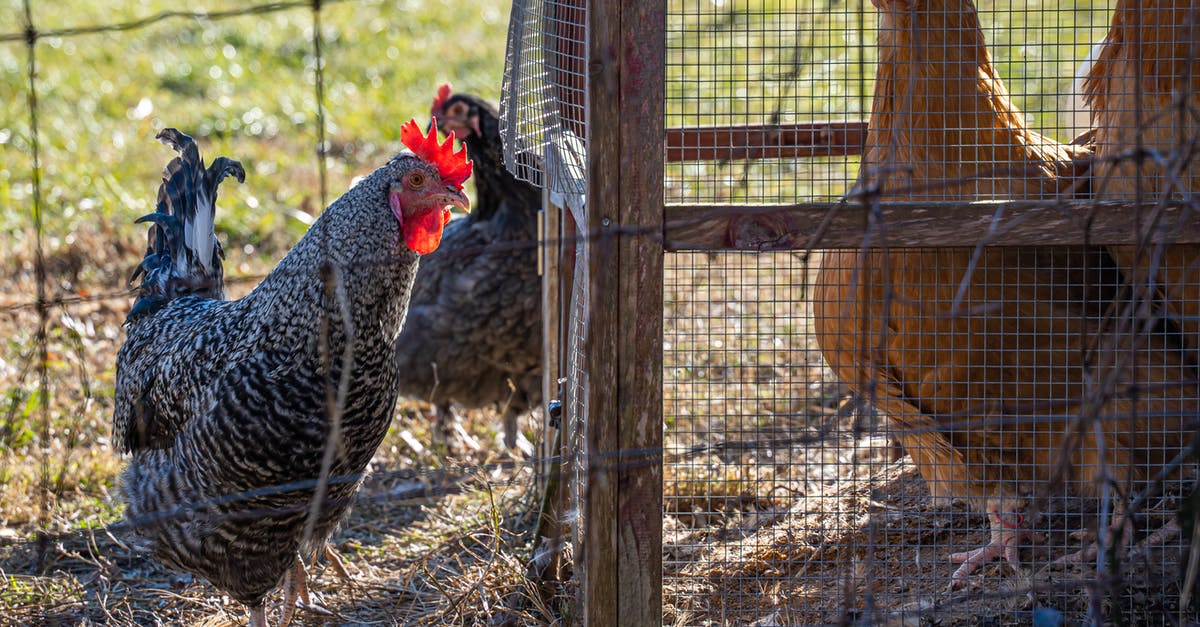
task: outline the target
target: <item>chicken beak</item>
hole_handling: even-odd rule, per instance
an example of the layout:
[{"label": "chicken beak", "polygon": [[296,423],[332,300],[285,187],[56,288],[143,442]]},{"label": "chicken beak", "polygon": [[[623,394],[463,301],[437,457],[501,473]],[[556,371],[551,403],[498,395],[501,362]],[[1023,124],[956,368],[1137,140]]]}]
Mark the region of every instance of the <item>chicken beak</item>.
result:
[{"label": "chicken beak", "polygon": [[464,190],[447,187],[445,193],[439,195],[438,200],[439,206],[446,207],[455,207],[465,212],[470,212],[470,201]]}]

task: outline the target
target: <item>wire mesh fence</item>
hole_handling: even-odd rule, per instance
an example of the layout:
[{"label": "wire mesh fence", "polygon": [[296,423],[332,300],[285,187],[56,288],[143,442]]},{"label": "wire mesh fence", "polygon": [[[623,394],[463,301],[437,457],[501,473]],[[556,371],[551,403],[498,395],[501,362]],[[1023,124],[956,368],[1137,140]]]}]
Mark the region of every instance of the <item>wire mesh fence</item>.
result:
[{"label": "wire mesh fence", "polygon": [[[173,519],[210,516],[215,504],[361,481],[327,468],[318,481],[287,482],[249,495],[237,489],[156,517],[123,519],[117,476],[122,463],[110,434],[117,349],[125,339],[124,320],[134,296],[127,279],[145,250],[145,231],[131,221],[154,210],[154,184],[171,153],[152,140],[157,128],[176,125],[197,137],[208,160],[223,153],[241,159],[249,174],[246,186],[222,188],[215,227],[226,249],[226,288],[234,298],[251,290],[332,200],[399,149],[400,122],[411,117],[427,120],[437,84],[451,78],[473,86],[494,102],[500,84],[505,4],[472,2],[480,43],[454,46],[448,64],[441,36],[463,25],[456,7],[423,12],[419,19],[395,20],[394,5],[370,2],[213,3],[178,11],[161,2],[103,8],[80,2],[65,9],[44,3],[6,4],[0,43],[0,91],[11,104],[0,113],[0,227],[10,239],[0,312],[6,340],[0,358],[0,475],[0,568],[2,623],[95,622],[122,624],[204,621],[218,615],[244,620],[241,608],[201,579],[163,567],[130,542],[130,532]],[[529,489],[535,461],[510,459],[493,437],[500,426],[492,412],[467,412],[464,452],[445,458],[420,404],[404,402],[398,423],[384,440],[336,543],[355,582],[347,583],[332,571],[312,581],[324,596],[302,622],[354,622],[389,616],[438,624],[509,612],[521,621],[534,620],[528,600],[494,607],[525,586],[523,564],[512,557],[526,551],[536,490]],[[492,256],[528,258],[531,273],[537,240],[530,206],[530,230],[517,241],[475,244],[452,254],[471,259]],[[463,606],[461,592],[488,583],[481,605]],[[410,552],[395,550],[398,532],[422,545]],[[378,275],[397,265],[397,259],[373,259]],[[396,62],[402,56],[425,69],[413,71]]]},{"label": "wire mesh fence", "polygon": [[[1100,508],[1144,498],[1125,537],[1132,551],[1113,548],[1120,574],[1105,592],[1102,613],[1136,623],[1159,620],[1178,611],[1180,548],[1172,524],[1195,475],[1190,462],[1159,484],[1152,480],[1188,448],[1195,428],[1194,375],[1177,339],[1152,338],[1121,385],[1159,390],[1136,403],[1121,397],[1093,411],[1077,444],[1063,444],[1090,395],[1079,364],[1058,352],[1083,338],[1065,307],[1073,286],[1064,282],[1024,311],[999,299],[963,306],[984,314],[947,317],[979,343],[970,355],[961,335],[946,331],[909,332],[905,326],[939,310],[912,295],[936,290],[936,277],[888,284],[898,293],[890,316],[876,310],[875,325],[887,321],[898,329],[887,335],[861,332],[856,308],[886,307],[882,298],[828,299],[828,290],[853,290],[850,275],[859,252],[817,254],[811,266],[796,253],[676,253],[668,261],[665,400],[667,466],[664,505],[664,621],[671,624],[834,624],[846,620],[874,625],[933,620],[969,624],[985,611],[1001,624],[1022,623],[1033,605],[1059,609],[1073,621],[1087,621],[1098,563],[1089,548],[1113,512]],[[1008,248],[977,265],[971,286],[1015,292],[1033,288],[1034,271],[1093,272],[1104,253],[1065,253],[1031,263],[1027,252]],[[893,379],[843,382],[824,364],[834,351],[869,352],[893,369]],[[959,571],[959,562],[1009,528],[1021,529],[1019,575],[1001,561]],[[958,342],[953,363],[932,356],[941,342]],[[1020,325],[1042,326],[1039,343],[1020,339]],[[1093,301],[1085,319],[1103,321],[1107,302]],[[1121,280],[1113,275],[1088,284],[1101,289],[1118,290]],[[1056,476],[1064,454],[1073,462],[1064,476]],[[807,296],[826,312],[815,320]],[[1109,491],[1110,501],[1080,497]],[[872,337],[885,337],[886,349],[871,344]]]},{"label": "wire mesh fence", "polygon": [[584,0],[550,1],[515,1],[512,6],[501,109],[507,170],[522,180],[545,181],[547,209],[562,218],[544,221],[543,237],[557,244],[563,264],[548,264],[559,272],[546,278],[545,292],[558,301],[559,318],[549,320],[553,333],[547,350],[562,355],[558,372],[547,372],[549,388],[561,394],[561,428],[565,436],[559,446],[549,449],[551,459],[561,460],[559,471],[567,483],[562,491],[557,487],[558,477],[551,478],[545,507],[543,559],[549,571],[561,571],[557,563],[567,543],[564,534],[577,546],[580,541],[579,504],[585,497],[588,451],[585,435],[589,417],[587,399],[590,382],[585,366],[591,297],[587,278],[591,264],[587,237],[579,235],[588,225],[587,186],[588,137],[587,132],[586,42],[588,3]]},{"label": "wire mesh fence", "polygon": [[[563,388],[574,486],[600,466],[631,474],[652,464],[662,471],[662,617],[665,624],[1016,624],[1042,608],[1072,621],[1148,623],[1195,619],[1185,559],[1190,489],[1196,477],[1189,451],[1197,419],[1195,252],[1190,244],[1163,245],[1194,222],[1190,197],[1195,16],[1185,7],[990,5],[950,2],[767,3],[678,1],[667,3],[665,223],[659,228],[621,231],[612,237],[666,238],[663,325],[663,434],[661,448],[608,452],[594,460],[582,435],[587,422],[611,418],[607,408],[588,407],[588,365],[590,308],[618,295],[587,293],[598,240],[581,227],[562,233],[570,253]],[[365,160],[383,149],[340,134],[338,107],[356,98],[336,63],[352,59],[350,35],[326,34],[321,21],[359,4],[275,3],[209,12],[177,12],[36,30],[39,15],[26,4],[22,31],[0,35],[24,81],[27,106],[0,131],[11,164],[0,175],[7,200],[33,207],[29,246],[2,310],[17,331],[4,364],[8,399],[0,435],[9,449],[35,449],[36,468],[7,466],[9,500],[36,494],[35,519],[6,521],[4,581],[21,591],[13,616],[138,622],[227,611],[175,593],[190,584],[141,563],[120,543],[115,501],[106,495],[116,461],[73,466],[99,429],[61,418],[76,413],[108,420],[111,370],[126,293],[111,284],[126,268],[106,267],[99,282],[61,249],[80,237],[54,210],[86,212],[95,199],[74,196],[57,178],[65,155],[86,143],[55,122],[71,110],[61,91],[39,87],[86,37],[119,37],[194,20],[203,25],[307,10],[310,27],[275,52],[307,77],[305,101],[272,114],[201,115],[201,127],[217,144],[234,131],[276,138],[288,126],[319,159],[299,170],[312,186],[254,203],[299,206],[295,219],[312,219],[327,193],[349,187],[349,171],[330,154]],[[388,437],[343,545],[379,554],[395,547],[396,526],[462,519],[465,506],[480,524],[432,539],[433,549],[364,565],[389,574],[336,599],[332,622],[379,619],[466,623],[485,616],[552,622],[562,611],[532,592],[521,557],[532,542],[522,486],[536,460],[431,468],[410,420]],[[521,180],[544,183],[578,225],[587,225],[588,108],[588,76],[588,11],[584,2],[514,2],[501,103],[506,163]],[[246,83],[226,63],[210,65],[204,97],[231,102]],[[153,73],[175,90],[186,90],[197,74],[171,55]],[[262,278],[250,251],[265,242],[244,237],[237,290]],[[218,36],[201,27],[177,39],[233,61]],[[96,484],[90,504],[58,498],[71,483]],[[966,205],[974,200],[1044,201],[1038,214],[1005,205]],[[154,108],[134,100],[118,112],[143,126]],[[89,180],[123,203],[131,193],[95,173]],[[580,529],[584,490],[562,519]],[[1082,81],[1089,50],[1106,80]],[[461,494],[474,487],[489,498],[486,506],[468,506]],[[79,161],[109,162],[115,154],[102,147]],[[1130,200],[1123,217],[1115,228],[1110,203]],[[98,71],[81,90],[115,82]],[[396,76],[364,73],[376,89]],[[1080,116],[1084,92],[1100,114]],[[1121,25],[1100,49],[1115,11]],[[30,567],[37,576],[14,576],[9,566]],[[1093,125],[1095,136],[1067,143]]]},{"label": "wire mesh fence", "polygon": [[[1075,622],[1170,622],[1196,615],[1182,589],[1184,545],[1173,522],[1196,476],[1188,455],[1198,416],[1188,287],[1194,280],[1194,247],[1147,243],[1133,262],[1133,247],[1033,247],[1034,238],[1003,238],[1022,218],[985,207],[971,225],[954,217],[971,209],[963,202],[938,210],[935,201],[1117,199],[1161,202],[1188,197],[1187,164],[1197,126],[1190,116],[1195,16],[1184,6],[1072,6],[905,2],[778,5],[679,3],[669,5],[667,125],[667,229],[668,245],[694,252],[667,253],[664,322],[664,623],[676,624],[1021,624],[1036,607]],[[1173,233],[1190,219],[1141,208],[1139,233]],[[1157,152],[1156,165],[1137,176],[1129,157],[1138,141]],[[1067,220],[1064,240],[1086,245],[1089,222]],[[731,253],[720,248],[798,248],[798,252]],[[841,211],[856,228],[834,233]],[[1133,95],[1140,79],[1157,96]],[[1097,138],[1068,142],[1095,125]],[[917,215],[888,205],[917,202]],[[760,206],[814,203],[777,212]],[[1105,106],[1109,107],[1091,120],[1085,107]],[[911,248],[917,243],[968,248]]]},{"label": "wire mesh fence", "polygon": [[[1195,18],[1183,7],[1018,6],[884,1],[858,5],[674,2],[667,9],[665,225],[666,247],[692,251],[667,255],[664,288],[663,589],[664,621],[672,624],[973,623],[982,611],[1001,624],[1026,621],[1034,607],[1073,621],[1168,621],[1192,615],[1187,584],[1180,590],[1182,545],[1173,521],[1195,476],[1187,454],[1197,419],[1189,289],[1194,249],[1163,244],[1192,221],[1186,174],[1195,126],[1189,117]],[[1070,201],[1150,200],[1149,187],[1162,192],[1159,207],[1107,206]],[[726,249],[804,249],[802,253],[732,253]],[[614,176],[618,168],[592,165],[593,175]],[[1018,202],[1010,207],[967,204],[979,200]],[[1132,170],[1138,159],[1155,173]]]},{"label": "wire mesh fence", "polygon": [[[540,177],[545,176],[551,193],[577,199],[585,193],[585,163],[587,151],[586,120],[585,52],[586,3],[582,0],[559,2],[523,1],[514,2],[510,21],[505,76],[501,105],[504,128],[505,162],[510,170],[521,179],[540,184]],[[528,163],[522,155],[536,155],[537,163]],[[556,203],[560,206],[579,205],[578,199],[570,204],[564,200]]]}]

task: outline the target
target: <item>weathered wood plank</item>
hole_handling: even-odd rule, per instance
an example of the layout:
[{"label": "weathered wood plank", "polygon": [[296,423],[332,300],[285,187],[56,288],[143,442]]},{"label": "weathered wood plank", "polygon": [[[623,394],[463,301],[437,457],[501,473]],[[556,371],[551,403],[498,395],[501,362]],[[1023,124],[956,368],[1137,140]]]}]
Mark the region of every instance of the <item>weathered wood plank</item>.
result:
[{"label": "weathered wood plank", "polygon": [[561,547],[567,533],[563,523],[567,509],[563,483],[562,460],[567,459],[561,412],[555,417],[550,410],[550,402],[562,400],[560,382],[565,342],[563,332],[567,328],[564,305],[570,298],[564,287],[570,285],[570,278],[562,276],[563,260],[563,215],[565,210],[552,204],[548,190],[543,190],[539,238],[540,247],[539,266],[542,294],[542,325],[543,341],[542,354],[543,428],[539,451],[538,484],[544,487],[534,541],[536,548],[529,570],[530,577],[539,584],[544,602],[551,602],[563,573]]},{"label": "weathered wood plank", "polygon": [[614,207],[622,234],[619,239],[617,314],[619,367],[617,373],[619,441],[617,551],[618,625],[658,625],[662,623],[662,444],[663,246],[657,238],[636,237],[635,231],[663,224],[664,165],[663,130],[665,91],[666,2],[622,0],[619,118],[620,148],[620,203]]},{"label": "weathered wood plank", "polygon": [[[562,241],[564,209],[551,204],[547,190],[543,190],[542,211],[540,217],[540,263],[539,274],[541,278],[542,300],[543,368],[542,388],[544,401],[560,398],[559,380],[562,375],[561,364],[564,343],[561,333],[565,325],[564,312],[564,286],[569,284],[569,278],[565,281],[561,273],[563,264],[563,250]],[[547,453],[554,455],[559,453],[555,451]]]},{"label": "weathered wood plank", "polygon": [[576,557],[580,582],[579,616],[584,626],[603,627],[621,625],[618,612],[617,485],[616,465],[611,463],[620,447],[617,413],[618,401],[617,370],[619,318],[616,296],[619,292],[616,219],[621,200],[619,175],[621,127],[618,93],[620,66],[621,4],[617,2],[590,2],[588,13],[588,91],[587,225],[578,225],[588,234],[585,267],[589,292],[587,337],[584,355],[586,420],[584,426],[584,477],[580,507],[582,532]]},{"label": "weathered wood plank", "polygon": [[1177,203],[1140,207],[1131,203],[1084,201],[1008,201],[996,202],[887,203],[873,209],[860,203],[811,203],[782,206],[696,205],[666,205],[663,235],[667,250],[774,250],[871,246],[905,247],[989,244],[999,246],[1110,244],[1136,244],[1144,239],[1151,242],[1200,243],[1200,213]]},{"label": "weathered wood plank", "polygon": [[666,129],[666,162],[741,160],[745,159],[800,158],[860,155],[865,141],[867,123],[861,120],[831,120],[819,122],[769,125],[709,126]]}]

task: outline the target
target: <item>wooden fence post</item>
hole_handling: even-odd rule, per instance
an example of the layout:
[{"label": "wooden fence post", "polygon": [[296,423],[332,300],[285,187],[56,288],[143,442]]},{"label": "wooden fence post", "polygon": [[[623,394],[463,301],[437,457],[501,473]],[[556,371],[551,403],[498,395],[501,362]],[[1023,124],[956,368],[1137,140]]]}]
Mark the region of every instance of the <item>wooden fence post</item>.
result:
[{"label": "wooden fence post", "polygon": [[585,369],[588,382],[585,445],[587,472],[582,507],[583,623],[598,626],[661,625],[662,521],[662,318],[665,16],[666,2],[620,1],[589,3],[588,196],[588,279],[590,292],[589,327]]}]

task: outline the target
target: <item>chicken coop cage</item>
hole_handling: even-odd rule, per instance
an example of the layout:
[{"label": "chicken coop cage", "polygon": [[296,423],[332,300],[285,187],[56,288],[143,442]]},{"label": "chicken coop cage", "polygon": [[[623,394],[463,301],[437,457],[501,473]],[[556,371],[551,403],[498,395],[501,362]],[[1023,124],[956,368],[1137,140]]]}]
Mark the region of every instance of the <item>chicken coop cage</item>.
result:
[{"label": "chicken coop cage", "polygon": [[564,400],[562,519],[571,538],[582,620],[588,624],[755,625],[844,624],[1175,624],[1197,619],[1194,559],[1187,559],[1196,516],[1193,438],[1200,407],[1197,366],[1200,249],[1193,200],[1200,10],[1186,3],[972,3],[968,0],[885,0],[834,2],[516,0],[513,8],[502,109],[510,170],[542,169],[546,175],[547,300],[549,397]]}]

